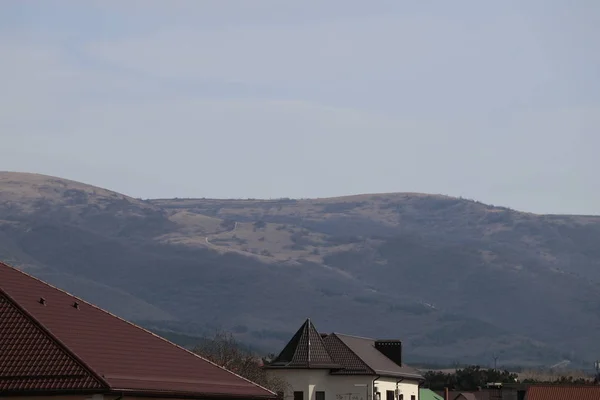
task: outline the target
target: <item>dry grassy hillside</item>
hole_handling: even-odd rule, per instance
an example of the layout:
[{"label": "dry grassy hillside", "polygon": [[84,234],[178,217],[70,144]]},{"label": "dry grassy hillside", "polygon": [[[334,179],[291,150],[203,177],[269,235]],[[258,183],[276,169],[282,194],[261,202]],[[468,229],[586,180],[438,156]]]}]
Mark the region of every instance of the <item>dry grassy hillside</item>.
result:
[{"label": "dry grassy hillside", "polygon": [[505,363],[536,365],[569,359],[575,365],[600,348],[592,332],[600,322],[600,218],[591,216],[565,216],[537,215],[446,196],[411,193],[370,194],[335,198],[259,200],[177,199],[140,200],[99,188],[58,178],[32,174],[0,173],[0,257],[85,297],[92,296],[100,305],[157,329],[195,335],[219,326],[232,330],[243,340],[275,351],[308,315],[323,329],[373,336],[402,337],[409,355],[424,360],[462,362],[488,360],[491,352],[500,352]]}]

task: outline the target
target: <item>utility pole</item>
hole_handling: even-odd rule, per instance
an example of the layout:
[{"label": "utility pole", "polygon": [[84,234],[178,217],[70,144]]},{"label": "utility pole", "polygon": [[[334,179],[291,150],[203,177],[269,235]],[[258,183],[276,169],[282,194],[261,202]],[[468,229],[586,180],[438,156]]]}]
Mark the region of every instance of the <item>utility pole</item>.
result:
[{"label": "utility pole", "polygon": [[493,355],[494,363],[494,371],[498,370],[497,369],[497,361],[499,357],[498,353]]}]

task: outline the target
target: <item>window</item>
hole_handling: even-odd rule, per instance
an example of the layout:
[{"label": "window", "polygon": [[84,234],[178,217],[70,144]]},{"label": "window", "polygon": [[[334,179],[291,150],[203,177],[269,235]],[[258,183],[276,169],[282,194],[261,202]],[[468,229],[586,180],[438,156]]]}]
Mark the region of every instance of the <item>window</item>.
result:
[{"label": "window", "polygon": [[304,400],[304,396],[303,391],[294,391],[293,396],[294,396],[294,400]]},{"label": "window", "polygon": [[416,400],[416,396],[415,395],[411,395],[411,400]]},{"label": "window", "polygon": [[386,400],[395,400],[395,392],[391,390],[387,390],[386,393]]},{"label": "window", "polygon": [[316,391],[316,399],[314,400],[325,400],[325,392],[323,391]]}]

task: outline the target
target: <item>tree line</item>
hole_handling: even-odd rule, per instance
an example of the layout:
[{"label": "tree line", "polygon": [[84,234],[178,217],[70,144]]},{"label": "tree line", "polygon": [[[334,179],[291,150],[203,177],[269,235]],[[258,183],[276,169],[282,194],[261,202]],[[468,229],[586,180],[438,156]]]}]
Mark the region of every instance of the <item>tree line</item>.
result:
[{"label": "tree line", "polygon": [[451,390],[468,391],[474,391],[486,387],[488,383],[499,383],[506,384],[513,383],[533,384],[537,383],[550,384],[593,384],[594,382],[588,378],[568,376],[559,376],[553,379],[545,378],[530,378],[519,380],[519,376],[515,373],[504,370],[482,368],[478,365],[474,365],[459,369],[451,373],[447,373],[440,371],[429,371],[424,374],[425,382],[424,386],[433,390],[444,390],[446,387]]}]

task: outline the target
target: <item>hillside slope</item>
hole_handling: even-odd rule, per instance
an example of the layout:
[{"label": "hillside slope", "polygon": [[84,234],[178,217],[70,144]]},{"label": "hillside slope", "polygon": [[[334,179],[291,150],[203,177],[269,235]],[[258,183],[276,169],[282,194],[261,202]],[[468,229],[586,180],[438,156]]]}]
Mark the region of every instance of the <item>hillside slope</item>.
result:
[{"label": "hillside slope", "polygon": [[219,326],[235,331],[241,340],[275,352],[305,317],[311,316],[321,329],[381,337],[400,337],[405,341],[407,356],[425,361],[490,362],[493,354],[500,354],[500,362],[525,364],[552,363],[567,358],[577,362],[600,352],[593,333],[600,324],[600,218],[588,216],[549,216],[529,214],[446,196],[403,193],[364,195],[328,199],[268,200],[165,199],[144,201],[76,182],[34,174],[0,173],[0,258],[109,309],[154,329],[196,335]]}]

